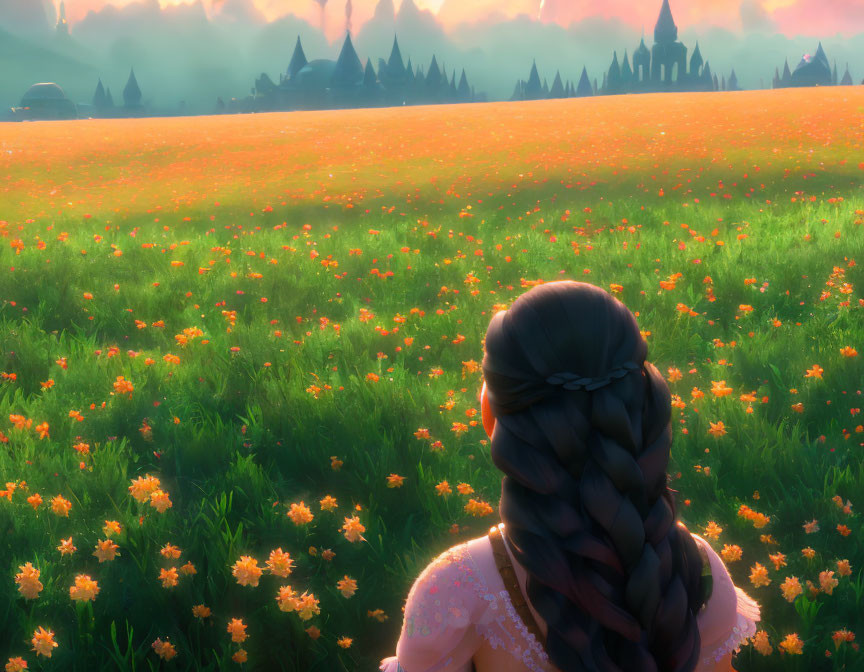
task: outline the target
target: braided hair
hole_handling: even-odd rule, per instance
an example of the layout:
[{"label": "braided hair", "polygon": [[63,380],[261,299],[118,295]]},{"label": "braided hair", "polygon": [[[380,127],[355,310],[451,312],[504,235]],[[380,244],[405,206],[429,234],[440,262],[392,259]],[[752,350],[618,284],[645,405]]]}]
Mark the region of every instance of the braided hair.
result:
[{"label": "braided hair", "polygon": [[[512,553],[527,573],[527,596],[548,627],[545,648],[550,660],[561,672],[691,672],[697,665],[700,646],[696,615],[701,607],[701,559],[698,548],[684,525],[676,520],[676,504],[666,476],[671,444],[671,395],[658,368],[645,361],[647,347],[633,314],[616,298],[592,284],[559,280],[534,287],[516,299],[509,310],[496,312],[487,329],[482,366],[490,409],[496,420],[490,444],[493,463],[504,473],[499,510]],[[587,376],[600,385],[560,385]]]}]

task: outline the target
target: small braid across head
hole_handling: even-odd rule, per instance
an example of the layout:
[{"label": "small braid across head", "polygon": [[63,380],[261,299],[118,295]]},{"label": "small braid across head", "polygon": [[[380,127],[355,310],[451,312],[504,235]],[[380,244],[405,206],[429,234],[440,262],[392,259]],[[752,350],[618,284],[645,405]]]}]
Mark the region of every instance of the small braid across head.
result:
[{"label": "small braid across head", "polygon": [[490,444],[493,462],[504,474],[499,508],[505,536],[517,561],[527,570],[527,598],[548,626],[545,648],[553,665],[563,672],[691,672],[696,666],[701,644],[695,616],[700,608],[701,559],[695,541],[676,517],[676,505],[666,477],[671,445],[671,396],[661,373],[645,360],[648,349],[633,315],[619,300],[598,287],[582,282],[560,281],[538,285],[516,299],[509,310],[499,312],[491,319],[485,338],[483,369],[490,409],[497,420]]}]

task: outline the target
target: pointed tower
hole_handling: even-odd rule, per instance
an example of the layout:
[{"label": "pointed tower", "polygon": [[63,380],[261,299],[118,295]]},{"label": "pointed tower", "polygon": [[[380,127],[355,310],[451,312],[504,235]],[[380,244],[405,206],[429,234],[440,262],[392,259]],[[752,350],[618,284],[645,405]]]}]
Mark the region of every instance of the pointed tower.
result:
[{"label": "pointed tower", "polygon": [[411,62],[410,57],[405,67],[406,73],[406,85],[412,84],[415,80],[415,76],[413,68]]},{"label": "pointed tower", "polygon": [[621,66],[621,75],[622,91],[627,92],[631,91],[632,77],[632,71],[626,49]]},{"label": "pointed tower", "polygon": [[394,41],[389,60],[387,63],[387,80],[396,83],[404,83],[407,75],[406,70],[399,47],[397,38],[394,35]]},{"label": "pointed tower", "polygon": [[534,100],[543,98],[542,85],[536,65],[536,59],[533,63],[529,78],[525,86],[525,100]]},{"label": "pointed tower", "polygon": [[59,8],[59,13],[56,31],[57,36],[61,38],[69,38],[69,29],[66,17],[65,7],[65,3],[61,0]]},{"label": "pointed tower", "polygon": [[648,81],[650,77],[651,54],[645,44],[643,37],[638,48],[634,53],[633,59],[634,81],[640,83]]},{"label": "pointed tower", "polygon": [[654,29],[654,38],[655,44],[673,43],[677,41],[678,30],[673,18],[669,4],[669,0],[664,0]]},{"label": "pointed tower", "polygon": [[719,82],[716,73],[713,76],[713,86],[712,90],[715,91],[719,91]]},{"label": "pointed tower", "polygon": [[598,95],[598,89],[597,80],[596,76],[593,80],[592,85],[592,95],[594,96]]},{"label": "pointed tower", "polygon": [[833,65],[832,74],[832,84],[837,86],[838,82],[838,74],[836,60],[835,58]]},{"label": "pointed tower", "polygon": [[565,93],[564,87],[560,76],[560,72],[556,71],[556,75],[551,88],[549,96],[551,98],[564,98],[566,94]]},{"label": "pointed tower", "polygon": [[134,68],[132,68],[126,85],[123,91],[124,106],[127,108],[135,108],[140,107],[142,94],[136,79],[134,72]]},{"label": "pointed tower", "polygon": [[788,63],[788,59],[786,59],[784,65],[784,69],[783,74],[781,80],[781,86],[786,87],[790,86],[791,82],[791,72]]},{"label": "pointed tower", "polygon": [[775,73],[772,84],[773,84],[773,88],[776,89],[780,87],[780,79],[779,68],[775,68]]},{"label": "pointed tower", "polygon": [[358,56],[351,40],[350,32],[346,32],[346,36],[331,77],[331,83],[334,88],[348,88],[360,85],[364,77],[364,68]]},{"label": "pointed tower", "polygon": [[731,72],[730,77],[728,81],[728,89],[726,90],[732,91],[736,91],[740,90],[738,86],[738,82],[736,74],[733,68]]},{"label": "pointed tower", "polygon": [[428,89],[438,90],[441,85],[442,76],[435,55],[433,55],[428,71],[425,77],[425,83]]},{"label": "pointed tower", "polygon": [[289,81],[294,79],[302,68],[306,66],[308,62],[302,47],[300,36],[298,35],[293,54],[288,67],[287,76]]},{"label": "pointed tower", "polygon": [[471,90],[468,84],[466,74],[463,68],[460,80],[457,90],[457,95],[460,101],[465,102],[469,102],[471,99]]},{"label": "pointed tower", "polygon": [[100,77],[93,97],[92,104],[94,108],[98,110],[102,110],[106,105],[106,97],[103,85]]},{"label": "pointed tower", "polygon": [[605,81],[604,87],[604,93],[612,95],[621,93],[621,75],[620,66],[617,57],[617,51],[613,51],[613,60],[608,71]]},{"label": "pointed tower", "polygon": [[690,68],[689,73],[692,80],[697,80],[701,73],[701,69],[703,65],[703,59],[699,47],[698,41],[697,41],[692,55],[690,61]]},{"label": "pointed tower", "polygon": [[584,66],[575,92],[575,97],[586,97],[594,95],[594,91],[593,90],[587,74],[587,70]]},{"label": "pointed tower", "polygon": [[106,109],[114,108],[114,102],[110,87],[108,87],[106,91],[106,98],[105,105]]},{"label": "pointed tower", "polygon": [[377,77],[375,72],[370,57],[367,61],[364,73],[363,85],[368,88],[375,88],[377,83]]},{"label": "pointed tower", "polygon": [[850,73],[849,66],[847,62],[845,72],[841,81],[840,82],[840,86],[849,86],[853,85],[853,81]]},{"label": "pointed tower", "polygon": [[704,91],[711,91],[715,90],[714,85],[714,78],[712,75],[710,67],[710,62],[706,61],[702,70],[700,89]]},{"label": "pointed tower", "polygon": [[814,59],[820,61],[826,69],[830,70],[830,65],[821,43],[821,40],[818,44],[817,50]]}]

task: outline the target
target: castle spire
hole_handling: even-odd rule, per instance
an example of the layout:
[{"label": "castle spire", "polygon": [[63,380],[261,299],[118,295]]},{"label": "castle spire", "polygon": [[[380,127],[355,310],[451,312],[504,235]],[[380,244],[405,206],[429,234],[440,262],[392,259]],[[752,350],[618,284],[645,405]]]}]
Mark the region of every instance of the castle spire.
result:
[{"label": "castle spire", "polygon": [[59,7],[59,13],[57,25],[56,30],[58,36],[69,36],[69,30],[67,21],[66,17],[65,4],[66,3],[61,0]]},{"label": "castle spire", "polygon": [[655,43],[670,43],[677,41],[677,27],[672,16],[669,0],[664,0],[654,30],[654,37]]},{"label": "castle spire", "polygon": [[353,46],[350,35],[350,32],[346,32],[346,37],[338,58],[332,75],[331,82],[337,86],[350,86],[360,84],[364,77],[364,68]]},{"label": "castle spire", "polygon": [[291,61],[290,62],[288,68],[288,73],[289,79],[293,79],[302,68],[306,66],[308,62],[302,47],[300,36],[298,35]]}]

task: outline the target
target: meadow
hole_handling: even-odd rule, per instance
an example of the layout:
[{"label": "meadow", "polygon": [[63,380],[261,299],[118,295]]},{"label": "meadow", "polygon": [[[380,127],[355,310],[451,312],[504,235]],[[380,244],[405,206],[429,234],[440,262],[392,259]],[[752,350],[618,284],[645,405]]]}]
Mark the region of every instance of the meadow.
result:
[{"label": "meadow", "polygon": [[683,521],[722,554],[735,582],[762,604],[760,631],[733,661],[739,671],[863,670],[864,551],[862,547],[864,283],[864,87],[635,96],[514,103],[216,117],[0,124],[0,545],[0,660],[13,670],[210,670],[367,671],[395,652],[407,592],[423,568],[445,548],[484,534],[496,521],[501,474],[491,461],[480,417],[482,341],[490,317],[537,283],[563,279],[587,281],[613,292],[635,313],[649,347],[648,357],[667,377],[674,405],[670,472]]}]

